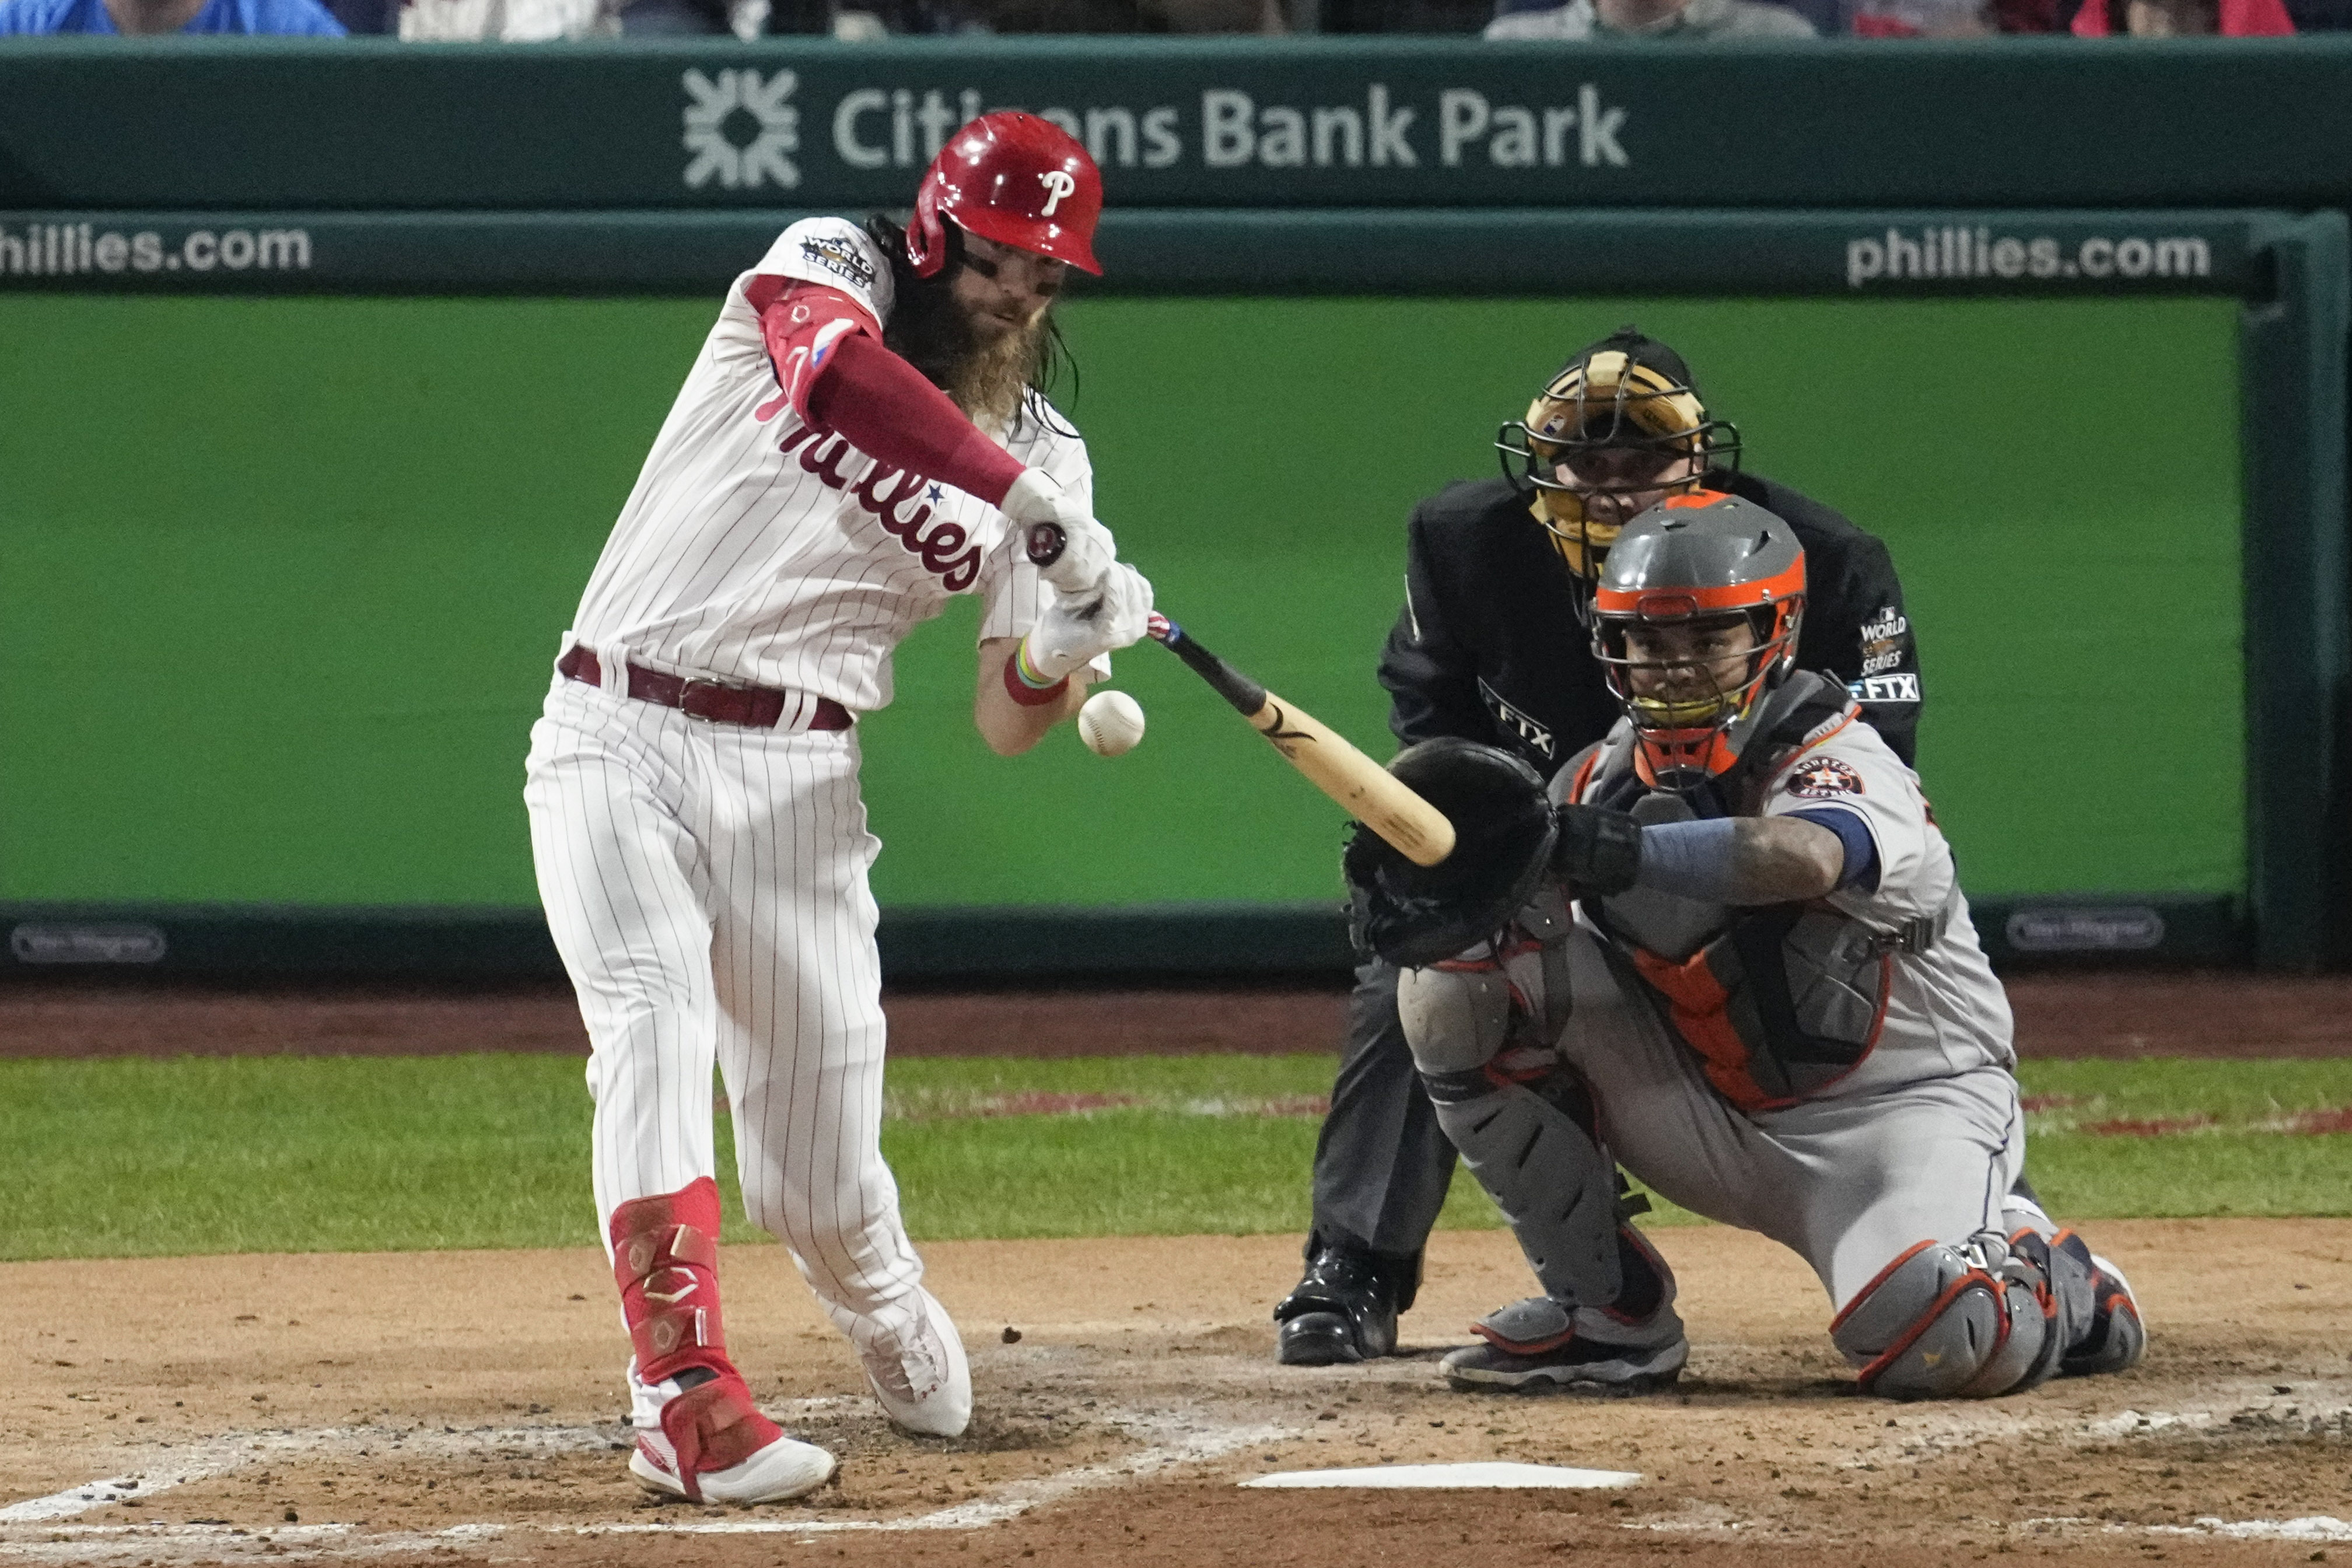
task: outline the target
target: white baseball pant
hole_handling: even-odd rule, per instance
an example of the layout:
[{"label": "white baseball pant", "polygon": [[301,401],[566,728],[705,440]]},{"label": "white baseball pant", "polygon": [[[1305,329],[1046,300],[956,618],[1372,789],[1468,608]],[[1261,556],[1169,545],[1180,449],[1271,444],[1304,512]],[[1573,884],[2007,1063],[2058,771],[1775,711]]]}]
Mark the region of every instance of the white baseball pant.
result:
[{"label": "white baseball pant", "polygon": [[618,1204],[676,1190],[715,1172],[711,1079],[714,1061],[728,1092],[746,1212],[786,1246],[804,1278],[843,1331],[913,1306],[923,1269],[901,1226],[896,1184],[879,1152],[885,1032],[868,870],[881,845],[866,828],[856,730],[795,731],[710,722],[558,677],[532,733],[525,791],[539,884],[555,942],[574,984],[592,1046],[593,1172],[602,1235]]}]

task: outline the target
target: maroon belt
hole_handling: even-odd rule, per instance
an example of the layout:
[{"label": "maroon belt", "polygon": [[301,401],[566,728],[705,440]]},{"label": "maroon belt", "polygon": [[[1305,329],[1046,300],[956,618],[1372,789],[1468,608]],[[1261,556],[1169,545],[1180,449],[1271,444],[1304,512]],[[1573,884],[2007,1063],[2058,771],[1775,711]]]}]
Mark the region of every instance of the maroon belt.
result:
[{"label": "maroon belt", "polygon": [[[629,697],[679,710],[696,719],[761,728],[774,728],[787,713],[805,713],[805,721],[793,727],[818,731],[838,731],[851,727],[853,715],[835,700],[764,688],[734,686],[664,672],[630,661],[626,667]],[[558,660],[557,670],[570,679],[602,688],[602,667],[595,654],[584,646],[575,645]]]}]

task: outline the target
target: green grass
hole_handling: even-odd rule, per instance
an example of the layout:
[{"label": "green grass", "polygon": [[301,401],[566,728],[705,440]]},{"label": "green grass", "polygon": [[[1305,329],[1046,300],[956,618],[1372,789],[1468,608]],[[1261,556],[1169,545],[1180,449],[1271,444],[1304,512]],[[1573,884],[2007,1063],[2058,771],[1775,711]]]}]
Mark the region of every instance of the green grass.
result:
[{"label": "green grass", "polygon": [[[586,1172],[587,1100],[576,1059],[488,1055],[435,1058],[273,1058],[0,1062],[0,1181],[10,1196],[0,1258],[583,1245],[595,1236]],[[910,1227],[919,1238],[1274,1232],[1305,1229],[1316,1100],[1329,1089],[1328,1057],[906,1060],[891,1067],[884,1146],[898,1175]],[[2031,1172],[2053,1211],[2065,1217],[2352,1214],[2352,1134],[2276,1131],[2293,1114],[2352,1107],[2352,1061],[2029,1063],[2025,1089],[2052,1102],[2032,1116]],[[1493,1209],[1468,1180],[1457,1180],[1444,1225],[1493,1226]],[[2105,1136],[2093,1129],[2115,1121],[2191,1123],[2166,1137]],[[732,1162],[722,1121],[721,1168]]]}]

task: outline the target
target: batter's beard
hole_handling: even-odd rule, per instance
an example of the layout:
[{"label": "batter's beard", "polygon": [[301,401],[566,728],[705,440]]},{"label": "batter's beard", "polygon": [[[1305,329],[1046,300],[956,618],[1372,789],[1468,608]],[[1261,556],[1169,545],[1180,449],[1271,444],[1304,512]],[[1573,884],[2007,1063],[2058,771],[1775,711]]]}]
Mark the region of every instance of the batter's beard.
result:
[{"label": "batter's beard", "polygon": [[903,290],[885,331],[885,343],[940,387],[974,423],[992,431],[1003,429],[1020,410],[1026,392],[1043,380],[1051,337],[1050,312],[1042,312],[1030,322],[984,342],[963,308],[953,300],[943,278],[933,278]]},{"label": "batter's beard", "polygon": [[996,431],[1007,428],[1022,406],[1025,395],[1042,380],[1049,335],[1049,313],[1042,311],[1033,320],[982,344],[966,322],[966,332],[973,339],[968,350],[949,367],[944,387],[952,401],[983,430]]}]

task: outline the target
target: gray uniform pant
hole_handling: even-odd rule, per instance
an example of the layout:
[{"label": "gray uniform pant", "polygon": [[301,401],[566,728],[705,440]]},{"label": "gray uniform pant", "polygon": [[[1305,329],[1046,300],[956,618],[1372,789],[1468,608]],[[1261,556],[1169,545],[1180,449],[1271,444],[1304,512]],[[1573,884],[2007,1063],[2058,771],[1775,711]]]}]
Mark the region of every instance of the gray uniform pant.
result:
[{"label": "gray uniform pant", "polygon": [[1706,1217],[1770,1237],[1807,1259],[1839,1310],[1902,1253],[1923,1239],[1958,1244],[1983,1229],[2005,1229],[2004,1203],[2023,1165],[2024,1127],[2013,1075],[1996,1064],[1748,1115],[1735,1109],[1707,1084],[1696,1054],[1673,1037],[1646,998],[1622,988],[1593,935],[1580,928],[1569,938],[1570,976],[1576,1003],[1559,1048],[1592,1088],[1604,1143],[1621,1164],[1661,1196]]},{"label": "gray uniform pant", "polygon": [[[1594,1087],[1604,1139],[1620,1163],[1663,1196],[1694,1212],[1774,1237],[1809,1259],[1839,1307],[1905,1247],[1931,1236],[1956,1241],[2000,1220],[2001,1195],[2022,1184],[2023,1127],[2011,1075],[1996,1068],[1748,1117],[1735,1110],[1706,1084],[1694,1053],[1670,1037],[1644,1000],[1625,996],[1592,942],[1580,931],[1572,946],[1575,1010],[1561,1047]],[[1345,1049],[1316,1151],[1313,1173],[1314,1237],[1408,1260],[1419,1254],[1444,1203],[1457,1158],[1422,1087],[1396,1010],[1396,969],[1378,961],[1359,969]]]}]

